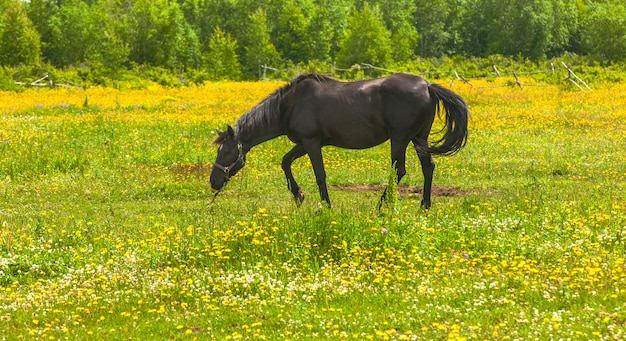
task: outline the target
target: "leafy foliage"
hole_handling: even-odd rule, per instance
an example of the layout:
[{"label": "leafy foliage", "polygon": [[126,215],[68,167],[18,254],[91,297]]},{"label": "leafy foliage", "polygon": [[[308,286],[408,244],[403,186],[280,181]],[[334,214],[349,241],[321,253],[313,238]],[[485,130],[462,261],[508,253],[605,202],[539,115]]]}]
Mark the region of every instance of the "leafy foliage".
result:
[{"label": "leafy foliage", "polygon": [[618,2],[609,2],[597,2],[590,6],[589,16],[584,19],[584,24],[591,28],[585,34],[585,47],[590,51],[588,52],[601,60],[615,61],[624,60],[626,57],[626,6]]},{"label": "leafy foliage", "polygon": [[0,65],[12,67],[22,65],[27,67],[31,67],[39,65],[40,59],[40,44],[39,35],[23,9],[21,2],[9,2],[3,10],[3,14],[0,18]]},{"label": "leafy foliage", "polygon": [[391,60],[391,32],[386,28],[382,19],[382,15],[377,7],[372,8],[367,4],[360,10],[356,10],[348,20],[347,33],[340,45],[340,50],[337,56],[337,60],[340,66],[349,67],[355,64],[366,62],[385,67]]},{"label": "leafy foliage", "polygon": [[287,0],[280,6],[278,16],[275,27],[273,31],[274,39],[278,52],[285,58],[295,63],[305,62],[311,59],[314,36],[309,31],[309,21],[305,13],[296,0]]},{"label": "leafy foliage", "polygon": [[215,80],[222,80],[229,79],[238,80],[241,76],[241,66],[236,54],[237,42],[228,34],[227,34],[218,27],[217,27],[213,36],[209,42],[209,51],[206,55],[205,63],[207,70],[210,74],[208,79]]},{"label": "leafy foliage", "polygon": [[326,62],[345,68],[355,63],[368,63],[383,67],[393,64],[409,63],[414,57],[439,58],[447,56],[484,57],[499,55],[535,61],[561,56],[565,53],[590,56],[602,64],[626,61],[625,3],[617,0],[431,0],[378,0],[374,1],[348,0],[329,1],[325,0],[140,0],[128,2],[114,0],[66,1],[36,0],[3,0],[0,4],[3,10],[0,28],[0,65],[34,67],[42,61],[57,69],[85,68],[96,71],[98,75],[118,79],[124,71],[141,65],[177,72],[182,69],[197,73],[215,66],[210,44],[217,26],[236,43],[235,55],[243,71],[232,76],[257,80],[263,73],[259,70],[264,64],[277,70]]},{"label": "leafy foliage", "polygon": [[267,22],[266,12],[261,8],[258,8],[249,18],[249,28],[246,35],[243,37],[245,44],[243,55],[244,67],[245,75],[249,78],[260,77],[260,67],[263,65],[275,65],[280,64],[281,58],[276,48],[271,41],[270,32]]}]

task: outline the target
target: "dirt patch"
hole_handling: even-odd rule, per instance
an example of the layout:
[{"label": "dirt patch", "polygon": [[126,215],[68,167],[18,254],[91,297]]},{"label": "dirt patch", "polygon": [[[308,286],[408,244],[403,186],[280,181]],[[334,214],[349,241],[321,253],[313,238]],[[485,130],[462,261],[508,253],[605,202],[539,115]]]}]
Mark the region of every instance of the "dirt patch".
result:
[{"label": "dirt patch", "polygon": [[[182,165],[177,164],[168,168],[174,173],[180,175],[188,175],[205,176],[210,174],[212,170],[212,165],[206,165],[197,164],[191,165]],[[366,184],[344,185],[336,184],[330,186],[339,190],[354,191],[379,191],[381,192],[388,186],[379,184]],[[449,186],[432,186],[432,195],[440,197],[453,197],[467,194],[468,190],[464,190],[459,187]],[[399,195],[419,194],[420,196],[423,192],[423,186],[415,186],[399,185],[398,189]]]},{"label": "dirt patch", "polygon": [[192,175],[190,174],[199,175],[203,175],[210,174],[211,170],[212,170],[212,166],[208,165],[203,165],[199,164],[189,165],[177,164],[170,167],[169,168],[173,173],[183,175]]},{"label": "dirt patch", "polygon": [[[459,187],[447,186],[432,186],[432,195],[442,197],[452,197],[462,195],[466,192]],[[387,186],[378,184],[376,185],[331,185],[331,187],[336,188],[341,190],[362,191],[383,191]],[[399,194],[403,195],[414,194],[423,194],[423,187],[419,186],[410,186],[402,185],[398,187]]]}]

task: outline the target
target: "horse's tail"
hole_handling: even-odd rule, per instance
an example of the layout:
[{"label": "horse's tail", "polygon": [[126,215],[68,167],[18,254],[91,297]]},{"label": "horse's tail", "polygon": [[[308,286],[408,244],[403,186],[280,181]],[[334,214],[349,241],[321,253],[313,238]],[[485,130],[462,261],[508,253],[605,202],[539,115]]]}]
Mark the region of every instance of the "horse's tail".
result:
[{"label": "horse's tail", "polygon": [[459,96],[452,91],[435,84],[429,84],[428,88],[430,96],[436,102],[436,112],[440,113],[442,109],[445,113],[445,126],[441,131],[445,131],[444,135],[439,139],[433,142],[429,147],[430,154],[439,155],[453,155],[466,145],[468,134],[469,109],[465,101]]}]

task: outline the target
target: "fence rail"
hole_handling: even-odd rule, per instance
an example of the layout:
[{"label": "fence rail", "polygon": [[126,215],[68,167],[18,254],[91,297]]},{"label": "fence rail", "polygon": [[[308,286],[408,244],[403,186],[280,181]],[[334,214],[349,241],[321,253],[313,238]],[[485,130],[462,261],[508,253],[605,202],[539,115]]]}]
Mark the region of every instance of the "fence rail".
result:
[{"label": "fence rail", "polygon": [[[502,72],[496,65],[492,65],[492,70],[489,77],[485,76],[481,77],[465,77],[456,70],[429,70],[418,72],[392,70],[367,63],[357,64],[348,69],[337,68],[333,65],[329,71],[323,73],[334,76],[341,73],[372,70],[390,74],[400,72],[421,76],[449,74],[450,86],[456,81],[462,82],[474,88],[518,87],[521,89],[527,86],[546,86],[550,84],[532,83],[525,83],[520,80],[519,76],[544,74],[554,74],[562,70],[566,71],[567,76],[560,81],[575,85],[580,91],[592,91],[592,88],[565,63],[562,61],[559,67],[550,62],[550,68],[547,70],[517,72],[514,70],[507,72]],[[25,82],[16,82],[14,84],[29,87],[51,87],[79,88],[84,86],[70,82],[57,83],[48,75],[29,83]],[[268,80],[268,73],[272,72],[278,74],[282,73],[297,74],[302,70],[294,68],[281,69],[266,65],[261,65],[261,80]],[[499,78],[511,78],[511,80],[502,85],[475,86],[471,81],[489,79],[494,77]],[[183,77],[184,69],[181,72],[181,83]],[[282,77],[271,77],[274,79]]]},{"label": "fence rail", "polygon": [[52,88],[56,86],[58,87],[73,88],[79,88],[83,86],[70,82],[60,83],[56,83],[48,74],[34,81],[29,83],[25,82],[15,82],[16,86],[17,85],[32,87],[47,87]]},{"label": "fence rail", "polygon": [[[521,89],[526,86],[547,86],[550,84],[532,83],[525,83],[520,80],[520,76],[544,74],[555,74],[561,70],[567,71],[567,76],[561,81],[571,83],[581,91],[592,91],[592,88],[582,79],[565,63],[561,62],[562,66],[556,66],[551,61],[549,70],[544,70],[517,72],[514,70],[507,72],[501,72],[496,65],[492,65],[492,71],[490,77],[464,77],[456,70],[449,70],[445,71],[437,70],[428,70],[420,72],[416,72],[398,71],[380,67],[367,63],[358,64],[348,69],[344,69],[333,67],[325,74],[335,75],[339,73],[373,70],[391,74],[393,73],[402,72],[419,76],[425,76],[435,74],[450,74],[450,87],[456,81],[460,81],[474,88],[518,87]],[[474,86],[471,81],[488,79],[493,77],[500,78],[512,77],[512,80],[503,85],[481,86]],[[290,68],[286,69],[279,69],[266,65],[262,65],[262,80],[267,80],[268,71],[278,73],[299,73],[299,69]]]}]

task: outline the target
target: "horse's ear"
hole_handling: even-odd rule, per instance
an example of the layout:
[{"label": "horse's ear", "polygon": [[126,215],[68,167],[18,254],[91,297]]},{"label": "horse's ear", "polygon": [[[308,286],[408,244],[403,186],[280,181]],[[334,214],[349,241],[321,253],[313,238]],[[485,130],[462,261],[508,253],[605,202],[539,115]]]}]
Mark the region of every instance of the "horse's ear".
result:
[{"label": "horse's ear", "polygon": [[224,131],[223,133],[220,129],[216,129],[217,136],[213,142],[213,144],[221,144],[223,142],[224,138]]},{"label": "horse's ear", "polygon": [[233,138],[235,137],[235,134],[233,128],[229,125],[228,124],[227,129],[228,135]]}]

